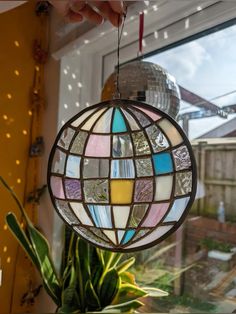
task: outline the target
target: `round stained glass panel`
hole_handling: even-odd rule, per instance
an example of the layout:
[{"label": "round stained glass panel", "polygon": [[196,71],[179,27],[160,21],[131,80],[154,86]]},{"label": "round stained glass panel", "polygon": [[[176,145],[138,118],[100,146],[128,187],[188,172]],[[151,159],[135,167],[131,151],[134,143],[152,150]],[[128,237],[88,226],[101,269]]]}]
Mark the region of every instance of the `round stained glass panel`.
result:
[{"label": "round stained glass panel", "polygon": [[58,135],[50,156],[48,175],[48,184],[50,193],[54,206],[64,221],[76,232],[85,239],[99,247],[110,250],[128,252],[150,247],[161,241],[177,229],[184,219],[193,202],[196,191],[196,171],[195,162],[190,143],[179,125],[165,113],[148,105],[136,101],[126,100],[113,100],[97,104],[84,110],[70,120],[63,126]]}]

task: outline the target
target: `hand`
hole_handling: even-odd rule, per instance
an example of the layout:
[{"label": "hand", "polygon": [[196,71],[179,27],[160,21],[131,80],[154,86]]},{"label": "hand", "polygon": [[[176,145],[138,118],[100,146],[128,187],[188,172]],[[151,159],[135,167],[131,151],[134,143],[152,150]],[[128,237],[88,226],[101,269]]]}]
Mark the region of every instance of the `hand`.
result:
[{"label": "hand", "polygon": [[118,27],[119,23],[121,23],[122,19],[120,16],[124,14],[124,5],[123,1],[118,1],[114,0],[108,1],[92,1],[70,0],[51,0],[50,2],[65,19],[69,22],[80,22],[85,19],[96,24],[100,24],[103,23],[104,19],[108,19],[114,26]]}]

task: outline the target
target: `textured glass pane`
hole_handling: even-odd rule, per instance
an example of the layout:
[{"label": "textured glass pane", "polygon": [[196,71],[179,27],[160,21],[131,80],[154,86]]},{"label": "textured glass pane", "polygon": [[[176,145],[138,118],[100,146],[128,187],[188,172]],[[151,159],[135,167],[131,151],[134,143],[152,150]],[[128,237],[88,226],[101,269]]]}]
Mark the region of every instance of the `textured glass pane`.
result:
[{"label": "textured glass pane", "polygon": [[153,204],[151,207],[147,216],[142,224],[142,227],[154,227],[159,223],[166,213],[169,207],[169,203],[163,203],[161,204]]},{"label": "textured glass pane", "polygon": [[81,200],[81,184],[79,180],[73,179],[65,179],[65,187],[66,197],[70,199]]},{"label": "textured glass pane", "polygon": [[114,223],[116,228],[126,228],[128,219],[129,218],[130,210],[130,206],[113,206],[113,211]]},{"label": "textured glass pane", "polygon": [[146,234],[152,229],[140,229],[137,233],[132,240],[132,242],[137,240],[142,237],[146,235],[144,234]]},{"label": "textured glass pane", "polygon": [[109,242],[108,238],[106,237],[100,229],[92,227],[88,228],[96,235],[103,240],[107,242]]},{"label": "textured glass pane", "polygon": [[88,135],[88,133],[86,132],[80,131],[74,140],[70,151],[72,153],[81,155],[82,153],[83,155],[84,146],[86,139]]},{"label": "textured glass pane", "polygon": [[90,158],[86,158],[84,159],[83,168],[83,177],[86,178],[104,178],[108,177],[109,169],[109,160],[107,159],[98,159],[94,158],[88,159]]},{"label": "textured glass pane", "polygon": [[74,213],[78,218],[81,222],[82,224],[86,225],[93,226],[93,223],[87,213],[84,207],[81,203],[76,203],[70,202],[70,205]]},{"label": "textured glass pane", "polygon": [[168,214],[165,218],[163,222],[178,221],[181,217],[185,210],[189,201],[190,197],[183,197],[185,198],[180,198],[175,200],[173,204],[171,209]]},{"label": "textured glass pane", "polygon": [[178,170],[186,169],[190,167],[191,167],[191,163],[190,156],[188,150],[186,146],[180,146],[180,147],[172,151],[173,154],[175,166],[175,168],[178,172]]},{"label": "textured glass pane", "polygon": [[71,142],[73,136],[75,132],[73,129],[69,128],[68,128],[64,130],[57,144],[59,146],[65,149],[68,149]]},{"label": "textured glass pane", "polygon": [[141,246],[146,245],[158,239],[170,230],[173,226],[171,225],[169,226],[163,226],[159,227],[155,230],[149,234],[145,237],[138,241],[132,244],[127,246],[127,248],[133,248]]},{"label": "textured glass pane", "polygon": [[116,238],[116,236],[115,231],[107,230],[103,230],[103,232],[110,240],[112,242],[115,244],[117,243]]},{"label": "textured glass pane", "polygon": [[149,206],[148,204],[144,204],[140,205],[134,205],[132,209],[132,212],[131,217],[129,223],[129,227],[137,227],[145,215],[147,210]]},{"label": "textured glass pane", "polygon": [[130,135],[116,135],[114,136],[113,137],[113,144],[112,151],[113,157],[128,157],[133,156],[133,151],[132,144],[131,140]]},{"label": "textured glass pane", "polygon": [[118,160],[112,160],[111,163],[111,178],[134,178],[135,174],[134,165],[133,160],[129,159],[120,159]]},{"label": "textured glass pane", "polygon": [[134,132],[136,133],[132,133],[132,136],[134,144],[135,151],[136,155],[144,155],[149,154],[151,153],[149,145],[143,132]]},{"label": "textured glass pane", "polygon": [[108,192],[108,181],[106,180],[88,180],[84,181],[84,186],[85,202],[92,203],[108,203],[109,199]]},{"label": "textured glass pane", "polygon": [[87,111],[75,120],[71,125],[75,127],[79,127],[81,123],[83,123],[84,120],[96,110],[98,109],[96,108],[92,108],[94,109],[91,109]]},{"label": "textured glass pane", "polygon": [[165,136],[164,135],[156,125],[152,125],[147,128],[146,129],[147,134],[152,145],[153,150],[155,153],[167,149],[169,146],[168,142]]},{"label": "textured glass pane", "polygon": [[111,120],[113,109],[114,108],[111,108],[102,115],[96,123],[93,129],[93,133],[110,133],[111,131]]},{"label": "textured glass pane", "polygon": [[79,157],[70,155],[69,157],[68,155],[66,170],[66,176],[76,178],[80,178],[80,164],[81,158]]},{"label": "textured glass pane", "polygon": [[150,120],[141,112],[132,108],[132,109],[129,110],[132,112],[132,113],[136,118],[138,120],[142,127],[145,127],[151,124],[152,121]]},{"label": "textured glass pane", "polygon": [[80,235],[86,239],[90,242],[94,243],[95,244],[101,245],[106,248],[111,248],[111,245],[107,242],[103,241],[102,239],[98,237],[87,229],[80,226],[78,227],[73,227],[74,230]]},{"label": "textured glass pane", "polygon": [[135,130],[140,130],[140,127],[135,120],[128,112],[123,109],[122,111],[126,118],[129,124],[129,126],[132,131]]},{"label": "textured glass pane", "polygon": [[132,201],[133,187],[134,181],[130,180],[111,180],[110,184],[111,186],[111,203],[114,204],[130,204]]},{"label": "textured glass pane", "polygon": [[140,179],[135,182],[135,187],[134,202],[151,202],[153,198],[153,179]]},{"label": "textured glass pane", "polygon": [[123,115],[120,110],[116,108],[115,111],[112,124],[112,132],[115,133],[127,132],[127,129],[125,121]]},{"label": "textured glass pane", "polygon": [[106,135],[90,135],[88,142],[86,147],[85,156],[102,157],[109,157],[110,155],[110,136]]},{"label": "textured glass pane", "polygon": [[111,214],[111,210],[110,206],[89,205],[88,205],[91,215],[96,226],[100,228],[112,228]]},{"label": "textured glass pane", "polygon": [[146,158],[144,159],[137,159],[135,160],[137,173],[137,176],[140,177],[152,176],[153,174],[153,168],[152,163],[150,158]]},{"label": "textured glass pane", "polygon": [[156,177],[155,179],[156,185],[155,201],[167,200],[170,198],[172,190],[173,178],[173,176],[171,175],[166,175],[168,176],[164,176]]},{"label": "textured glass pane", "polygon": [[132,230],[127,230],[122,240],[122,244],[126,244],[127,243],[131,240],[135,233],[135,230],[134,230],[130,229]]},{"label": "textured glass pane", "polygon": [[58,149],[56,149],[53,159],[51,171],[54,173],[58,173],[62,174],[64,173],[64,169],[65,163],[66,154]]},{"label": "textured glass pane", "polygon": [[173,164],[172,159],[170,153],[161,153],[153,155],[153,160],[155,172],[156,175],[168,173],[173,172]]},{"label": "textured glass pane", "polygon": [[62,179],[62,178],[54,176],[52,176],[50,180],[50,183],[53,195],[58,198],[64,199],[65,197],[63,188]]},{"label": "textured glass pane", "polygon": [[73,224],[78,224],[79,222],[79,221],[76,217],[72,211],[69,207],[67,202],[59,200],[55,200],[55,203],[57,208],[59,212],[62,216],[70,225]]},{"label": "textured glass pane", "polygon": [[134,106],[135,107],[143,112],[147,115],[153,120],[155,121],[160,119],[161,118],[160,115],[157,114],[150,110],[145,109],[145,108]]},{"label": "textured glass pane", "polygon": [[176,184],[175,189],[175,195],[178,196],[187,194],[191,192],[192,188],[192,173],[190,171],[186,172],[176,173],[176,177],[175,184]]},{"label": "textured glass pane", "polygon": [[166,119],[162,119],[158,124],[164,132],[170,141],[172,146],[175,146],[180,144],[183,140],[181,136],[178,131],[172,123]]},{"label": "textured glass pane", "polygon": [[81,129],[83,130],[90,131],[99,118],[105,110],[105,108],[101,109],[92,115],[90,117],[85,123],[82,127]]}]

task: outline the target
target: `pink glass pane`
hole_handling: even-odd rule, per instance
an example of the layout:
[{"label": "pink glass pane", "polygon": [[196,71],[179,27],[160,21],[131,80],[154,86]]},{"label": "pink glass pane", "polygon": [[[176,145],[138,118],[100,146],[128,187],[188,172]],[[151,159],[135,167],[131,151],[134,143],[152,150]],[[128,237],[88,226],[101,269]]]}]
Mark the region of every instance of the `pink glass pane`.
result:
[{"label": "pink glass pane", "polygon": [[110,156],[110,136],[104,135],[90,135],[86,148],[85,155],[86,156],[102,157],[106,157]]},{"label": "pink glass pane", "polygon": [[154,204],[152,205],[147,217],[146,218],[142,224],[142,227],[153,227],[157,225],[166,213],[168,209],[169,205],[169,203],[163,203],[161,204]]},{"label": "pink glass pane", "polygon": [[79,180],[73,179],[65,179],[65,189],[67,198],[72,199],[81,200],[81,184]]},{"label": "pink glass pane", "polygon": [[63,189],[62,180],[60,177],[52,176],[50,180],[51,182],[51,187],[53,195],[57,198],[64,199],[65,197]]},{"label": "pink glass pane", "polygon": [[157,114],[153,112],[146,109],[140,107],[134,106],[135,107],[143,112],[151,118],[152,118],[152,120],[156,121],[160,119],[161,117]]},{"label": "pink glass pane", "polygon": [[142,180],[137,180],[135,183],[135,189],[134,202],[151,202],[153,197],[153,180],[151,179],[140,179]]},{"label": "pink glass pane", "polygon": [[163,226],[159,227],[152,232],[148,235],[139,241],[135,242],[135,243],[130,245],[126,247],[127,249],[132,248],[139,247],[145,245],[146,245],[153,242],[158,239],[169,231],[173,226],[171,225],[167,226]]}]

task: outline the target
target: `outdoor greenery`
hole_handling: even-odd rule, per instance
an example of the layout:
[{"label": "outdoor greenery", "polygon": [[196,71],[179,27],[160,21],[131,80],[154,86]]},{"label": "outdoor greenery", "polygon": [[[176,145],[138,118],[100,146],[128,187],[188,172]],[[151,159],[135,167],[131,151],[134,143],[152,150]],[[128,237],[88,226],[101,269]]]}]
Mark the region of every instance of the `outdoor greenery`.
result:
[{"label": "outdoor greenery", "polygon": [[216,250],[227,253],[230,253],[233,246],[231,244],[223,242],[220,242],[208,237],[203,239],[200,242],[201,247],[202,247],[208,250]]},{"label": "outdoor greenery", "polygon": [[138,308],[144,304],[138,299],[148,296],[157,297],[169,295],[169,294],[157,288],[140,287],[136,284],[134,275],[127,271],[135,262],[134,256],[124,260],[121,254],[110,252],[95,248],[80,238],[73,232],[67,230],[65,235],[64,248],[62,254],[62,264],[60,273],[57,273],[50,252],[49,244],[43,234],[35,228],[17,197],[4,180],[0,177],[2,183],[11,194],[18,206],[25,224],[25,229],[22,228],[20,223],[13,213],[8,213],[6,219],[8,226],[31,260],[39,272],[43,281],[43,285],[48,294],[53,300],[57,307],[57,311],[61,313],[82,313],[91,311],[122,312],[129,312]]}]

